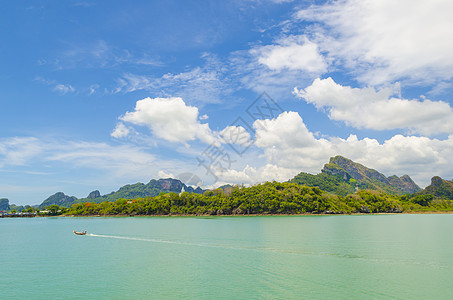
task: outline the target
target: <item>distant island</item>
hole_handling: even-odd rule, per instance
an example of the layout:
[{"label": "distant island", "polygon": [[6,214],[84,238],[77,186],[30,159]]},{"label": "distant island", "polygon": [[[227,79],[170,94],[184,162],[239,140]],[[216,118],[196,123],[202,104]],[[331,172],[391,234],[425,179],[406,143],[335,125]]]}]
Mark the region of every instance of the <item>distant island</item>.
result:
[{"label": "distant island", "polygon": [[[341,156],[331,158],[318,175],[314,175],[302,172],[288,182],[268,182],[249,187],[227,185],[214,190],[205,190],[188,186],[176,179],[166,179],[152,180],[147,184],[140,183],[123,186],[117,191],[103,196],[97,191],[91,192],[87,198],[79,199],[60,192],[49,197],[38,207],[14,207],[15,213],[24,212],[37,215],[103,216],[120,215],[239,215],[262,214],[339,214],[372,213],[431,212],[446,212],[453,211],[453,181],[448,181],[436,176],[432,178],[431,184],[423,190],[415,184],[408,175],[387,177],[375,170],[366,167]],[[7,198],[0,200],[0,211],[12,211]]]},{"label": "distant island", "polygon": [[145,184],[141,183],[132,184],[121,187],[118,191],[103,195],[97,190],[90,193],[86,198],[78,199],[73,196],[68,196],[61,192],[56,193],[45,200],[39,205],[40,208],[44,208],[54,204],[65,207],[69,207],[74,204],[88,202],[101,203],[105,201],[113,202],[119,199],[132,199],[158,196],[159,194],[172,192],[179,193],[182,191],[186,191],[192,193],[202,194],[206,191],[199,187],[194,188],[183,183],[180,180],[168,178],[169,179],[162,179],[156,180],[152,179],[149,183]]}]

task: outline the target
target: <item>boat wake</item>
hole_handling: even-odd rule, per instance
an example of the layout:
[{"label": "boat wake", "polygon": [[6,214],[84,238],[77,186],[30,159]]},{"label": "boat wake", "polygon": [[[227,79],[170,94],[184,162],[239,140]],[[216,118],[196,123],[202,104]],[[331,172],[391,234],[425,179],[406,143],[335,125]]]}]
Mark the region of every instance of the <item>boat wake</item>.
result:
[{"label": "boat wake", "polygon": [[190,246],[212,248],[218,248],[238,250],[252,251],[261,252],[282,252],[291,253],[291,251],[281,249],[267,248],[261,248],[240,246],[236,246],[225,244],[211,244],[197,243],[181,241],[175,241],[159,239],[154,239],[134,237],[123,236],[109,235],[97,234],[87,233],[86,236],[95,237],[115,239],[124,240],[128,240],[149,242],[156,243],[170,244]]},{"label": "boat wake", "polygon": [[[396,264],[420,264],[419,262],[408,260],[400,260],[392,258],[379,258],[356,255],[352,255],[344,253],[321,252],[315,251],[308,251],[301,249],[289,249],[266,247],[257,247],[237,246],[229,244],[210,244],[181,241],[145,238],[124,236],[110,235],[87,233],[86,236],[91,237],[105,238],[123,240],[139,241],[146,242],[179,245],[210,248],[217,248],[242,251],[250,251],[263,253],[264,252],[269,253],[269,252],[277,254],[294,255],[317,257],[331,257],[341,259],[350,259],[364,261],[371,261],[381,263],[385,263],[393,265]],[[446,266],[428,263],[423,265],[444,269]]]},{"label": "boat wake", "polygon": [[201,244],[186,242],[178,241],[174,241],[158,239],[138,238],[138,237],[118,236],[112,235],[92,234],[87,234],[87,236],[96,237],[107,238],[125,240],[143,241],[148,242],[158,243],[175,244],[185,245],[200,246],[210,246]]}]

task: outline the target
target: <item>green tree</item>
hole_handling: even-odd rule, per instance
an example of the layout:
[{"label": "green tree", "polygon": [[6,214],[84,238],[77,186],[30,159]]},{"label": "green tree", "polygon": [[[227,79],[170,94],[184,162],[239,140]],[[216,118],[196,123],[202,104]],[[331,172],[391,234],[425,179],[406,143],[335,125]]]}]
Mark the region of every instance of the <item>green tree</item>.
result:
[{"label": "green tree", "polygon": [[34,212],[34,209],[31,207],[29,207],[24,210],[23,211],[23,212],[32,213]]},{"label": "green tree", "polygon": [[429,205],[432,201],[434,198],[434,196],[430,194],[425,194],[427,195],[419,195],[413,198],[412,201],[413,202],[418,204],[422,206],[429,206]]},{"label": "green tree", "polygon": [[60,207],[58,205],[54,204],[55,205],[51,205],[46,209],[48,210],[50,215],[57,215],[59,213],[60,209]]}]

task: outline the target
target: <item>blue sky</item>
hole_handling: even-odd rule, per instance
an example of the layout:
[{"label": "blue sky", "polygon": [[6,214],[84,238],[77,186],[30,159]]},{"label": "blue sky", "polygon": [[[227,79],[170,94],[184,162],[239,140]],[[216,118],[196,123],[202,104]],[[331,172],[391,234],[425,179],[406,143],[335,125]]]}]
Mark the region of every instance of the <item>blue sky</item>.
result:
[{"label": "blue sky", "polygon": [[439,175],[449,180],[453,178],[451,158],[453,154],[453,20],[453,5],[448,1],[283,1],[133,1],[11,1],[3,4],[0,13],[0,120],[0,195],[17,204],[37,204],[58,191],[81,198],[97,188],[104,195],[126,184],[166,177],[185,179],[190,172],[203,187],[214,187],[225,183],[252,184],[270,180],[288,180],[301,171],[317,173],[332,155],[342,155],[376,169],[388,176],[409,174],[421,187],[428,185],[432,176]]}]

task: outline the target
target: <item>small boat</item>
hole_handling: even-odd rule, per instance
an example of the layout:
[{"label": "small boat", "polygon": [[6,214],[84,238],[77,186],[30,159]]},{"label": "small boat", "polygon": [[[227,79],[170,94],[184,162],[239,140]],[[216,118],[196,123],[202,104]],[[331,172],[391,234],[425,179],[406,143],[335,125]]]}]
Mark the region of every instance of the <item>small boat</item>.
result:
[{"label": "small boat", "polygon": [[74,232],[73,230],[74,234],[79,235],[86,235],[86,231],[78,232],[74,230]]}]

